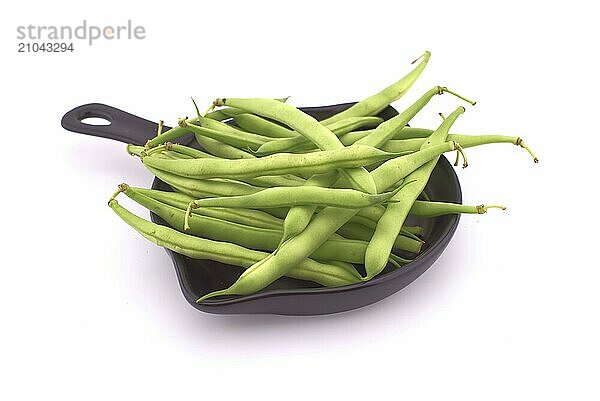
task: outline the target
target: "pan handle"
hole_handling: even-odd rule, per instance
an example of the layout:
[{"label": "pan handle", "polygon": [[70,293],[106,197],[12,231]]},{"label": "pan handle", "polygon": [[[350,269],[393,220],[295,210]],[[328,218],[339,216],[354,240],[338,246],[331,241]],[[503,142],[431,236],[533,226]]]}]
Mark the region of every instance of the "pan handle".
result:
[{"label": "pan handle", "polygon": [[[91,103],[79,106],[69,111],[62,117],[61,124],[64,129],[78,133],[106,138],[130,144],[139,145],[143,145],[157,134],[158,124],[126,112],[108,105],[97,103]],[[87,118],[99,118],[107,120],[108,124],[104,125],[94,125],[83,122]],[[188,134],[176,141],[182,144],[190,145],[195,142],[193,135]],[[167,131],[170,127],[164,126],[163,131]]]}]

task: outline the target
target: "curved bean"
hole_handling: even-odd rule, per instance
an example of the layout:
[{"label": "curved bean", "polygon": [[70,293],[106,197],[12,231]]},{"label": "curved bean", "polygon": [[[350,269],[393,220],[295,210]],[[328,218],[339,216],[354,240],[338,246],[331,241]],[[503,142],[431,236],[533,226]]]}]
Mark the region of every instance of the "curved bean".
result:
[{"label": "curved bean", "polygon": [[413,63],[421,59],[421,62],[410,72],[405,76],[393,84],[387,87],[381,91],[357,103],[349,108],[322,121],[323,124],[335,122],[347,117],[360,116],[369,116],[376,115],[384,109],[391,103],[403,96],[411,87],[420,75],[426,66],[430,58],[431,54],[428,50],[416,60]]}]

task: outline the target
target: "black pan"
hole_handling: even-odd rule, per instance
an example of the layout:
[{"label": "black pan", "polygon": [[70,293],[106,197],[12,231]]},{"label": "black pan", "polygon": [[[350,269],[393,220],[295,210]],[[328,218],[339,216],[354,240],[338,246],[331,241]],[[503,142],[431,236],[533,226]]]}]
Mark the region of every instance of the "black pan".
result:
[{"label": "black pan", "polygon": [[[328,314],[356,309],[379,301],[405,287],[416,279],[430,267],[446,248],[458,225],[459,214],[428,219],[414,219],[409,222],[425,227],[424,237],[426,244],[421,254],[412,262],[399,269],[388,269],[368,282],[335,288],[323,288],[313,283],[283,277],[256,295],[221,297],[198,303],[194,302],[203,294],[227,287],[238,278],[244,269],[211,261],[197,260],[166,250],[173,262],[184,297],[194,307],[205,312],[220,314],[269,314],[292,315],[315,315]],[[156,135],[157,124],[118,109],[103,104],[93,103],[77,107],[65,114],[61,122],[62,126],[69,131],[112,139],[126,143],[144,145],[146,141]],[[454,170],[445,157],[440,157],[425,190],[432,200],[462,203],[460,184]],[[320,120],[328,117],[351,106],[353,103],[328,106],[301,108],[305,112]],[[91,117],[105,118],[111,124],[102,126],[85,124],[82,120]],[[200,149],[192,134],[179,139],[180,143]],[[397,114],[395,109],[388,107],[379,116],[387,119]],[[156,178],[151,187],[155,189],[170,190],[168,186]],[[150,212],[151,220],[159,224],[166,224],[157,216]]]}]

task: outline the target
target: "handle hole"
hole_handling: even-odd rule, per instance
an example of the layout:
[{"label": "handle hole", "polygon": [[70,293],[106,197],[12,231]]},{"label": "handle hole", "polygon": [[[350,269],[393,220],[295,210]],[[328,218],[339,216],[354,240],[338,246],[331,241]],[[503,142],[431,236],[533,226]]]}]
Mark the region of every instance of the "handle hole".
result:
[{"label": "handle hole", "polygon": [[98,126],[107,126],[111,124],[111,122],[106,119],[98,117],[88,117],[83,119],[80,121],[84,124]]}]

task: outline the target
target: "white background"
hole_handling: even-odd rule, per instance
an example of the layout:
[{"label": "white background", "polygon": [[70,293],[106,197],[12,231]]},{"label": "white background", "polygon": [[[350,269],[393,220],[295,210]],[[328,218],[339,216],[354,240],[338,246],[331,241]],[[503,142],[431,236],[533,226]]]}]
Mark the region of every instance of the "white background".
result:
[{"label": "white background", "polygon": [[[229,2],[173,2],[127,4],[123,1],[84,2],[16,2],[2,12],[2,157],[2,263],[0,283],[0,362],[2,399],[101,399],[182,397],[197,399],[321,399],[326,397],[432,399],[598,399],[599,365],[598,285],[600,278],[596,254],[598,114],[599,71],[597,15],[586,2],[395,2]],[[454,133],[507,133],[524,137],[542,160],[535,166],[525,152],[507,144],[468,150],[471,166],[459,173],[466,203],[505,203],[509,210],[480,216],[464,216],[452,242],[437,263],[411,286],[379,303],[354,312],[311,318],[267,316],[215,316],[197,312],[183,300],[167,253],[138,236],[109,210],[106,201],[119,182],[149,186],[153,177],[125,153],[123,144],[63,131],[59,123],[63,113],[82,103],[103,102],[155,121],[162,118],[170,124],[193,111],[189,95],[206,107],[214,97],[288,96],[295,105],[321,105],[360,99],[400,78],[424,49],[433,52],[429,66],[409,94],[394,105],[403,108],[433,85],[445,85],[479,102],[455,123]],[[132,21],[147,28],[145,41],[98,41],[92,46],[76,41],[73,54],[17,54],[17,25],[79,25],[84,18],[94,25],[116,25]],[[437,112],[449,112],[460,103],[450,96],[436,97],[413,122],[416,127],[438,125]]]}]

